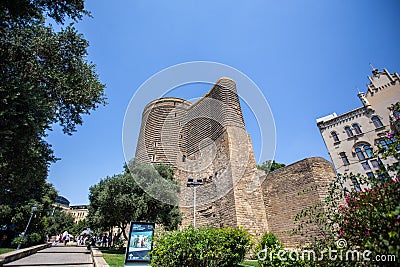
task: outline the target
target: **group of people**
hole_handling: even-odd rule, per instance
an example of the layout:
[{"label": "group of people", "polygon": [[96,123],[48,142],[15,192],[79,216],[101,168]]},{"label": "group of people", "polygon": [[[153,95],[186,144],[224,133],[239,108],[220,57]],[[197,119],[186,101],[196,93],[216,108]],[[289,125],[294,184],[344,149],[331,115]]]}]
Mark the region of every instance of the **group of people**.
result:
[{"label": "group of people", "polygon": [[104,234],[96,235],[92,236],[91,243],[92,246],[105,247],[111,247],[113,240],[112,236],[111,235],[107,235],[107,233],[102,233]]},{"label": "group of people", "polygon": [[64,231],[64,232],[56,236],[54,241],[53,244],[55,245],[64,243],[64,245],[68,245],[66,244],[71,241],[76,241],[77,236],[74,237],[74,236],[68,233],[68,231]]},{"label": "group of people", "polygon": [[115,240],[116,236],[109,235],[106,233],[104,233],[97,235],[82,233],[78,235],[73,236],[66,231],[56,236],[53,242],[54,245],[63,244],[66,246],[69,242],[75,242],[78,246],[82,246],[89,245],[87,246],[107,247],[111,247],[113,243]]}]

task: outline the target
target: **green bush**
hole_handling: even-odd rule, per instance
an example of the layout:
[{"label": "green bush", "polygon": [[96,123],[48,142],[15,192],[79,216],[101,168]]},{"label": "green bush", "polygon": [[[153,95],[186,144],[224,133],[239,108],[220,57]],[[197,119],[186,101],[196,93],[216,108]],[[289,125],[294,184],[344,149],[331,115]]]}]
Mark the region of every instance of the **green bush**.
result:
[{"label": "green bush", "polygon": [[[19,237],[14,238],[11,243],[14,248],[15,246],[15,249],[18,245],[21,239],[21,236],[17,236]],[[24,237],[24,239],[22,241],[21,246],[23,247],[27,247],[28,241],[26,237]]]},{"label": "green bush", "polygon": [[[276,236],[272,233],[266,232],[262,237],[259,243],[255,247],[256,256],[258,260],[259,265],[262,267],[270,267],[293,266],[307,266],[304,261],[300,259],[296,259],[293,257],[289,256],[291,250],[284,249],[283,245]],[[297,254],[293,254],[294,257]]]},{"label": "green bush", "polygon": [[43,243],[43,239],[41,235],[37,233],[33,233],[28,236],[29,244],[32,245],[37,245]]},{"label": "green bush", "polygon": [[154,239],[154,250],[150,253],[153,267],[169,267],[184,266],[189,267],[193,266],[200,267],[232,267],[243,260],[251,245],[250,237],[247,231],[240,228],[221,228],[221,229],[210,227],[198,228],[190,227],[182,231],[165,232]]},{"label": "green bush", "polygon": [[[23,238],[22,243],[22,247],[27,247],[40,244],[43,243],[43,239],[41,235],[37,233],[33,233],[28,235],[27,235]],[[14,238],[12,242],[13,247],[17,247],[21,239],[21,236],[17,236],[19,237]]]}]

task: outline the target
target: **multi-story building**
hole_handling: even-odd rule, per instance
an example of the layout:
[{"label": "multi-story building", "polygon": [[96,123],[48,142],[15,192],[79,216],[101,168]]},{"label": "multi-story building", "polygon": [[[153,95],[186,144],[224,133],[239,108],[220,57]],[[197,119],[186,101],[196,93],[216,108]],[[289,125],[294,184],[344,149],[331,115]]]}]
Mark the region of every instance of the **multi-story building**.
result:
[{"label": "multi-story building", "polygon": [[70,201],[66,198],[62,196],[57,196],[57,197],[54,204],[53,203],[54,209],[58,208],[65,212],[70,214],[72,215],[74,219],[74,223],[76,224],[80,221],[86,218],[88,214],[88,205],[71,205],[70,207]]},{"label": "multi-story building", "polygon": [[86,218],[88,214],[88,205],[72,205],[74,206],[70,206],[70,210],[68,211],[74,218],[74,223],[76,224],[85,219],[87,219]]},{"label": "multi-story building", "polygon": [[[372,76],[368,76],[370,82],[367,86],[367,91],[358,93],[362,106],[341,115],[333,114],[317,119],[317,125],[319,129],[335,168],[338,174],[360,174],[368,176],[377,176],[377,170],[388,164],[392,164],[397,161],[393,158],[383,159],[375,156],[373,152],[379,145],[386,147],[395,140],[385,137],[392,131],[391,127],[397,116],[387,108],[400,100],[400,76],[396,73],[390,73],[385,69],[378,71],[378,69],[372,69]],[[352,182],[358,189],[359,185],[357,179],[353,178]]]}]

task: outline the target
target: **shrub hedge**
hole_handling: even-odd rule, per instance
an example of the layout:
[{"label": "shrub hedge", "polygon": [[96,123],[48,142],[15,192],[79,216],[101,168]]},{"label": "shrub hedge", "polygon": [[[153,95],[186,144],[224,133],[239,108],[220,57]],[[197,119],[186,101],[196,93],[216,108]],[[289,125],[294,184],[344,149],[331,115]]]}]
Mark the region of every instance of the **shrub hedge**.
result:
[{"label": "shrub hedge", "polygon": [[165,232],[154,239],[154,247],[151,253],[151,262],[153,267],[168,267],[185,266],[189,267],[193,266],[200,267],[232,267],[243,260],[251,245],[250,236],[248,232],[240,228],[215,228],[211,227],[195,228],[191,226],[182,231]]}]

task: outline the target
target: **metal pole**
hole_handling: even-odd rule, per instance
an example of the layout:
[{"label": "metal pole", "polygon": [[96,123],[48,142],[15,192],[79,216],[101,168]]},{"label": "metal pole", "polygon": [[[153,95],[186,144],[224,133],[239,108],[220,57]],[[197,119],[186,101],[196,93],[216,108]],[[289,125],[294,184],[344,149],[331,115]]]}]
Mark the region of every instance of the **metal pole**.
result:
[{"label": "metal pole", "polygon": [[25,231],[24,231],[19,243],[17,249],[15,250],[19,250],[21,246],[22,242],[24,238],[30,223],[34,213],[34,210],[32,209],[31,215],[29,219],[28,223],[25,229]]},{"label": "metal pole", "polygon": [[193,219],[194,217],[193,221],[194,219],[193,224],[193,226],[196,227],[196,185],[194,185],[194,199],[193,197],[194,203],[194,215]]}]

